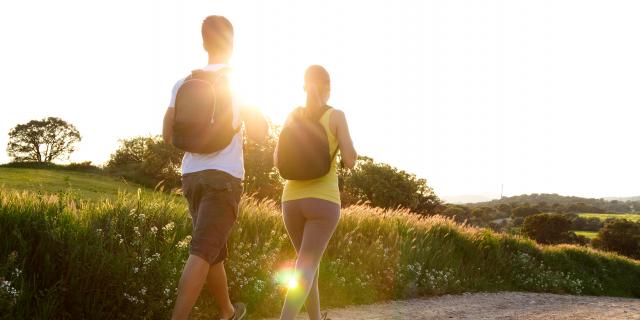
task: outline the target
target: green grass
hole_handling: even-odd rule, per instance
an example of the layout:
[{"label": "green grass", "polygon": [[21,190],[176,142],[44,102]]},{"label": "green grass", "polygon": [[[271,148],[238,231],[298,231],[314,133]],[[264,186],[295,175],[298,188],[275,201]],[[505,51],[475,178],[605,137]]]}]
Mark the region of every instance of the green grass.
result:
[{"label": "green grass", "polygon": [[58,170],[36,169],[14,168],[0,167],[0,187],[16,190],[30,190],[44,194],[52,194],[69,192],[70,191],[76,193],[85,200],[95,200],[106,197],[115,197],[119,191],[135,192],[139,186],[120,179],[99,174],[73,171],[69,170]]},{"label": "green grass", "polygon": [[[33,319],[169,319],[180,273],[187,255],[191,223],[183,197],[145,190],[87,201],[81,190],[52,195],[23,191],[0,186],[0,318]],[[443,217],[422,218],[404,211],[388,211],[361,206],[343,209],[340,223],[328,247],[320,269],[320,289],[324,308],[447,293],[507,290],[640,297],[640,266],[640,262],[613,254],[570,245],[540,246],[528,239],[459,225]],[[281,270],[292,264],[295,254],[284,229],[279,209],[273,202],[261,202],[245,196],[229,246],[229,257],[226,265],[232,299],[248,302],[252,318],[278,314],[285,292],[277,280]],[[205,289],[193,313],[193,319],[213,318],[215,311],[209,295]]]},{"label": "green grass", "polygon": [[594,239],[597,235],[598,232],[596,231],[579,231],[575,230],[572,232],[574,232],[578,235],[583,236],[589,239]]},{"label": "green grass", "polygon": [[605,220],[610,218],[617,219],[625,219],[636,222],[640,221],[640,214],[636,213],[634,214],[630,214],[608,213],[582,213],[578,215],[583,218],[597,218],[604,221]]}]

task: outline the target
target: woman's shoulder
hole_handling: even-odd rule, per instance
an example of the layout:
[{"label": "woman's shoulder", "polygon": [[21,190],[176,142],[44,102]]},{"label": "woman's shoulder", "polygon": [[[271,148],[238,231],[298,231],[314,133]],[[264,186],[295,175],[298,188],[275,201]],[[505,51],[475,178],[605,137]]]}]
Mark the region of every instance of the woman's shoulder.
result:
[{"label": "woman's shoulder", "polygon": [[333,107],[330,108],[332,108],[332,112],[330,118],[331,122],[335,123],[339,123],[343,122],[346,118],[345,114],[341,109]]}]

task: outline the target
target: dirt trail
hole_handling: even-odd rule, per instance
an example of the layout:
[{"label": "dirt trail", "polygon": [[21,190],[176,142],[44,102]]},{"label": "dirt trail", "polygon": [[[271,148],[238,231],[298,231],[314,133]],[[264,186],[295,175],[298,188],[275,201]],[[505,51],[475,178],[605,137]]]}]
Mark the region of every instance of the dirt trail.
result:
[{"label": "dirt trail", "polygon": [[[514,319],[522,320],[527,319],[545,320],[558,319],[625,319],[640,320],[640,299],[562,295],[534,293],[508,292],[500,293],[471,293],[459,295],[447,295],[438,297],[387,302],[378,304],[328,310],[330,320],[347,320],[370,319],[374,320],[393,319]],[[308,319],[307,315],[303,314],[298,319]]]}]

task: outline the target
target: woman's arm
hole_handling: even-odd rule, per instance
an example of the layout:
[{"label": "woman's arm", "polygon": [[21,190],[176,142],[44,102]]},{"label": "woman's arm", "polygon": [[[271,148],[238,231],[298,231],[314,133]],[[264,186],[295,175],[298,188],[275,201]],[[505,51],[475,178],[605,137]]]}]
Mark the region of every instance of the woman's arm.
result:
[{"label": "woman's arm", "polygon": [[343,111],[339,110],[335,110],[331,116],[331,121],[335,127],[336,138],[337,137],[342,159],[344,166],[350,169],[354,167],[358,156],[353,144],[350,134],[347,122],[346,117]]}]

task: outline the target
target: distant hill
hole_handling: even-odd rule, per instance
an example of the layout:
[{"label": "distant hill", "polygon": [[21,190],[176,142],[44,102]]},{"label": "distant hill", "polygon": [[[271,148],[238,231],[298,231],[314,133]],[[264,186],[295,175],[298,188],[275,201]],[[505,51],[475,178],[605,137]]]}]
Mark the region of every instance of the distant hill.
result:
[{"label": "distant hill", "polygon": [[496,199],[496,197],[492,197],[487,195],[457,195],[453,196],[442,196],[441,198],[448,203],[455,204],[465,204],[483,202],[487,202]]},{"label": "distant hill", "polygon": [[640,201],[640,196],[634,196],[632,197],[605,197],[604,199],[608,201],[614,201],[612,200],[623,201]]},{"label": "distant hill", "polygon": [[527,204],[539,207],[542,211],[565,212],[584,212],[603,213],[607,212],[616,213],[623,213],[636,212],[640,211],[640,200],[636,201],[610,201],[603,199],[587,198],[572,196],[565,196],[557,194],[527,194],[515,196],[506,197],[489,201],[465,204],[470,207],[497,207],[503,205],[507,205],[513,207]]}]

